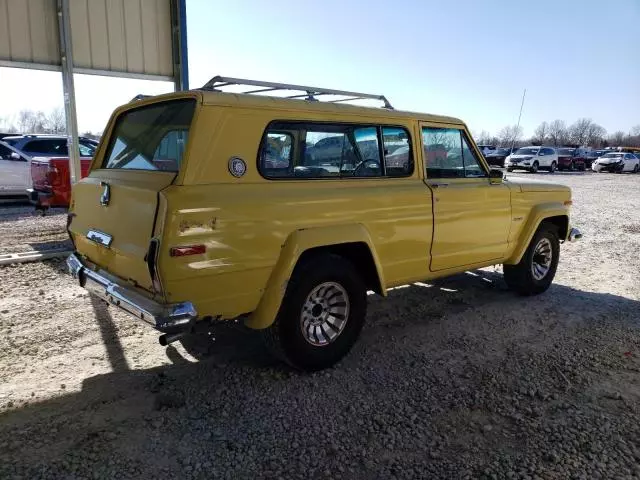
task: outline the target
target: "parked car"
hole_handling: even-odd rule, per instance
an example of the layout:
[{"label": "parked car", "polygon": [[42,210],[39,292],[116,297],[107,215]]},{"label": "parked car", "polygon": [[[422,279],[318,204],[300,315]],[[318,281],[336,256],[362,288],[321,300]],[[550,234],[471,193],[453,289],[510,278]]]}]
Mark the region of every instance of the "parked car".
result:
[{"label": "parked car", "polygon": [[[68,207],[71,199],[71,186],[69,164],[69,157],[36,157],[31,160],[30,179],[31,188],[28,191],[29,199],[36,209],[45,212],[51,207]],[[88,174],[92,159],[91,157],[80,157],[81,167],[80,177],[83,178]]]},{"label": "parked car", "polygon": [[585,157],[581,155],[580,150],[577,148],[562,147],[557,149],[558,155],[558,170],[561,171],[565,170],[572,171],[578,170],[583,171],[585,170]]},{"label": "parked car", "polygon": [[496,146],[494,145],[484,144],[481,144],[477,145],[482,154],[486,156],[487,154],[491,153],[496,150]]},{"label": "parked car", "polygon": [[[61,157],[69,156],[67,142],[67,137],[59,135],[39,134],[27,134],[29,135],[9,136],[2,140],[32,157],[54,156]],[[94,155],[97,143],[93,140],[80,136],[79,141],[80,156],[90,157]]]},{"label": "parked car", "polygon": [[[484,155],[487,162],[491,166],[503,167],[506,159],[512,152],[511,148],[498,147],[494,150]],[[518,149],[513,149],[514,152]]]},{"label": "parked car", "polygon": [[31,158],[27,155],[3,141],[0,141],[0,197],[5,198],[9,197],[16,198],[25,198],[27,195],[27,191],[31,186],[30,166]]},{"label": "parked car", "polygon": [[637,173],[640,168],[640,159],[631,153],[615,152],[608,152],[594,161],[591,169],[595,172],[617,172],[615,173],[630,172]]},{"label": "parked car", "polygon": [[[388,288],[433,279],[491,265],[504,264],[505,283],[522,295],[542,294],[550,285],[557,269],[561,242],[582,236],[570,224],[571,189],[548,182],[504,180],[501,170],[490,170],[463,121],[454,118],[323,102],[234,94],[210,91],[205,88],[148,98],[119,107],[111,118],[104,144],[92,164],[90,174],[74,185],[68,227],[76,251],[66,261],[78,284],[120,309],[164,332],[159,341],[165,345],[189,333],[208,329],[210,321],[239,321],[261,332],[268,346],[291,365],[304,370],[318,370],[335,364],[352,348],[365,322],[369,290],[386,297]],[[348,147],[330,154],[340,168],[325,170],[304,154],[304,141],[328,130]],[[158,150],[166,138],[174,138],[172,171],[162,170],[155,164]],[[380,168],[390,144],[400,138],[410,147],[392,158],[393,170]],[[358,144],[371,141],[380,146],[368,159]],[[271,91],[275,84],[251,81],[249,89],[268,85]],[[271,168],[275,157],[287,165]],[[220,83],[227,80],[218,76],[208,84]],[[313,92],[332,92],[313,87]]]},{"label": "parked car", "polygon": [[605,153],[607,153],[602,150],[593,150],[586,154],[585,159],[585,169],[590,170],[592,169],[592,165],[594,161]]},{"label": "parked car", "polygon": [[519,148],[516,152],[508,156],[505,161],[504,165],[508,172],[518,169],[524,169],[534,173],[542,169],[547,170],[552,173],[557,169],[558,163],[558,154],[554,147],[531,146]]}]

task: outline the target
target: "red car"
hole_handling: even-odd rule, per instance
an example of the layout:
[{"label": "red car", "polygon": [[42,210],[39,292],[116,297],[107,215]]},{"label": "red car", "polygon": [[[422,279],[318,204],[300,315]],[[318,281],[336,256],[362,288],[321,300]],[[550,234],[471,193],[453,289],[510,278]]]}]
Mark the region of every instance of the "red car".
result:
[{"label": "red car", "polygon": [[[46,211],[50,207],[68,207],[71,199],[71,187],[68,157],[37,157],[32,159],[31,166],[31,175],[33,187],[29,191],[29,198],[38,210]],[[91,157],[81,157],[81,178],[85,177],[88,173],[92,159]]]},{"label": "red car", "polygon": [[581,155],[579,149],[573,148],[562,147],[557,149],[558,153],[558,163],[557,167],[559,171],[566,170],[573,171],[577,170],[584,171],[586,168],[585,157]]}]

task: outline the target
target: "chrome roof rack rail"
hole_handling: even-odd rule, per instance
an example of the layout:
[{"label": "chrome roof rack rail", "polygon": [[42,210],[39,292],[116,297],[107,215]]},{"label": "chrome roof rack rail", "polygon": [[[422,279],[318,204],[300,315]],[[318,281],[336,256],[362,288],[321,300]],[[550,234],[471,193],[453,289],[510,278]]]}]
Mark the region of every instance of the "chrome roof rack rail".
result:
[{"label": "chrome roof rack rail", "polygon": [[232,86],[243,86],[258,87],[260,88],[239,92],[228,92],[230,93],[253,94],[276,91],[295,92],[305,92],[284,97],[284,98],[297,99],[303,98],[310,101],[318,101],[317,96],[328,95],[343,97],[338,99],[328,100],[328,103],[335,103],[366,99],[373,100],[377,100],[383,102],[383,107],[389,109],[394,109],[385,96],[381,95],[370,94],[306,86],[287,84],[269,82],[254,80],[215,76],[206,83],[200,90],[217,91],[223,91],[222,88]]},{"label": "chrome roof rack rail", "polygon": [[132,102],[142,100],[146,98],[148,98],[152,95],[138,94],[129,101]]}]

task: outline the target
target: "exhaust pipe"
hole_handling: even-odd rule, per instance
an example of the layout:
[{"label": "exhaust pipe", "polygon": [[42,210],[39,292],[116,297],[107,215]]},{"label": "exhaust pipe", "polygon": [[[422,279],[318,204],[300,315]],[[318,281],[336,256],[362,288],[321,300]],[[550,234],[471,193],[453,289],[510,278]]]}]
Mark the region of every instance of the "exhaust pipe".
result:
[{"label": "exhaust pipe", "polygon": [[168,334],[164,334],[159,337],[159,342],[161,346],[166,346],[178,340],[183,337],[186,333],[187,332],[180,332],[178,333]]}]

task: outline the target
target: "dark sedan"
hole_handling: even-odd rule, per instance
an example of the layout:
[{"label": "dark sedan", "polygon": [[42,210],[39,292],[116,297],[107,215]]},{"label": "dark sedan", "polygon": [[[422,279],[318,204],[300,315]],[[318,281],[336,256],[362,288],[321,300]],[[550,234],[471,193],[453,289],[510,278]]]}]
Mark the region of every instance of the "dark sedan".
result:
[{"label": "dark sedan", "polygon": [[488,164],[491,166],[504,167],[504,162],[507,156],[511,154],[512,148],[498,148],[485,155]]}]

